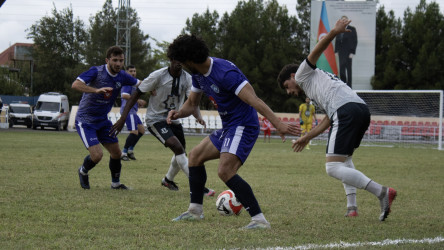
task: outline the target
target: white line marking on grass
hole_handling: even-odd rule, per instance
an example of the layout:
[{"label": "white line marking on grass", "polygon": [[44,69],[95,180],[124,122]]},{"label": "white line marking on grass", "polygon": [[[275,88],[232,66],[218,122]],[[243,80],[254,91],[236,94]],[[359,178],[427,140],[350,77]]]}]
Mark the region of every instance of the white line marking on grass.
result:
[{"label": "white line marking on grass", "polygon": [[287,250],[294,249],[304,249],[302,250],[311,249],[317,249],[340,248],[362,247],[369,246],[386,246],[402,244],[433,244],[441,242],[444,242],[444,237],[439,236],[434,238],[427,238],[418,240],[412,239],[397,239],[393,240],[387,239],[382,241],[376,242],[362,242],[350,243],[346,242],[332,243],[323,245],[317,244],[311,244],[303,245],[292,247],[284,247],[266,248],[269,249],[283,249]]}]

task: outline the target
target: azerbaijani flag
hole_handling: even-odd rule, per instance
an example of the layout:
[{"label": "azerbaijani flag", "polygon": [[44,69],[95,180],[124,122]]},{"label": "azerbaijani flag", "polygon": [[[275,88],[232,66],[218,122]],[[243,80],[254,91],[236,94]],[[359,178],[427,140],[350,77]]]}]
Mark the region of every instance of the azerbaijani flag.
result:
[{"label": "azerbaijani flag", "polygon": [[[334,51],[332,43],[330,43],[327,48],[322,54],[319,59],[317,63],[317,67],[328,72],[338,75],[338,68],[336,62]],[[318,42],[330,31],[330,27],[328,19],[327,11],[325,1],[322,2],[322,7],[320,20],[319,25],[317,38],[317,42]]]}]

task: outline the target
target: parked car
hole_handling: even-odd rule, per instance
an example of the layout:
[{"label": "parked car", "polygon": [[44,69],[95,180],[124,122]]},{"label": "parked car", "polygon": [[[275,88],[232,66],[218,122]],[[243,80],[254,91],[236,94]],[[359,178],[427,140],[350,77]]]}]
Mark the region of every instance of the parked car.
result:
[{"label": "parked car", "polygon": [[31,128],[33,124],[32,112],[32,108],[29,104],[15,103],[11,103],[9,106],[8,111],[8,115],[9,127],[13,127],[15,125],[24,125],[28,127],[26,128]]},{"label": "parked car", "polygon": [[68,125],[69,117],[69,104],[67,96],[59,93],[53,92],[49,92],[39,96],[34,112],[34,118],[33,129],[40,127],[42,130],[45,127],[52,127],[58,130],[66,130]]}]

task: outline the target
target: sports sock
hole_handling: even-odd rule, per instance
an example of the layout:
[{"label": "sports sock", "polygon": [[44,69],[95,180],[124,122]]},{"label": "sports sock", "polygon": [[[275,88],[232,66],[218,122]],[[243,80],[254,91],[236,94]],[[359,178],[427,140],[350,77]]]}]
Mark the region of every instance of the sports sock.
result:
[{"label": "sports sock", "polygon": [[231,179],[226,182],[226,184],[235,194],[235,195],[244,207],[249,213],[251,217],[252,217],[261,213],[262,213],[258,203],[251,188],[249,184],[238,175],[236,173]]},{"label": "sports sock", "polygon": [[[356,187],[343,183],[344,189],[346,194],[347,202],[347,207],[357,207],[356,194]],[[345,162],[345,166],[352,169],[355,169],[355,167],[352,160],[352,156],[350,156],[346,158]]]},{"label": "sports sock", "polygon": [[191,203],[203,204],[204,190],[205,185],[207,178],[206,170],[204,165],[201,166],[189,167],[189,179],[190,193]]},{"label": "sports sock", "polygon": [[167,171],[166,177],[168,180],[173,181],[175,177],[180,170],[180,168],[176,161],[176,159],[175,155],[173,155],[168,172]]},{"label": "sports sock", "polygon": [[364,189],[367,185],[370,180],[370,179],[361,172],[355,169],[354,169],[347,167],[345,162],[327,162],[326,165],[326,171],[328,175],[342,181],[343,183],[357,188]]},{"label": "sports sock", "polygon": [[89,170],[90,170],[95,167],[96,163],[94,163],[91,159],[90,155],[87,155],[84,159],[84,161],[80,171],[83,173],[81,174],[88,174]]},{"label": "sports sock", "polygon": [[128,149],[136,144],[133,142],[137,140],[137,135],[136,135],[132,133],[130,133],[127,138],[125,143],[124,148]]},{"label": "sports sock", "polygon": [[377,183],[372,180],[370,180],[370,181],[365,188],[365,190],[366,190],[373,194],[379,198],[380,194],[381,196],[382,188],[383,186]]},{"label": "sports sock", "polygon": [[256,215],[251,218],[253,222],[254,221],[268,222],[265,218],[263,214],[264,213],[260,213]]},{"label": "sports sock", "polygon": [[109,170],[110,168],[112,181],[114,183],[118,183],[120,182],[120,178],[121,168],[122,167],[120,158],[118,159],[112,159],[110,156],[109,166]]},{"label": "sports sock", "polygon": [[185,153],[178,155],[175,156],[175,157],[177,164],[183,171],[187,176],[187,177],[189,176],[188,159]]},{"label": "sports sock", "polygon": [[137,137],[134,142],[133,147],[134,148],[136,144],[137,144],[139,140],[144,134],[140,133],[139,134],[138,132]]},{"label": "sports sock", "polygon": [[201,204],[194,203],[190,203],[188,210],[189,211],[195,214],[199,214],[199,215],[203,213],[203,205]]}]

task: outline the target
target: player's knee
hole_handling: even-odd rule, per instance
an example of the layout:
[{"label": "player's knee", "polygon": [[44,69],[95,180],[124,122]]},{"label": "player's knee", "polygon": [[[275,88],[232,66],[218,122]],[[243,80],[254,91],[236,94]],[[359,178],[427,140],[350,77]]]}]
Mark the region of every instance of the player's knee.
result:
[{"label": "player's knee", "polygon": [[344,163],[340,162],[327,162],[326,165],[326,172],[328,175],[337,179],[341,179],[340,176],[340,169]]},{"label": "player's knee", "polygon": [[103,156],[103,152],[95,152],[90,154],[91,160],[95,163],[96,163],[100,162]]},{"label": "player's knee", "polygon": [[234,175],[233,173],[226,168],[219,166],[218,171],[218,175],[220,179],[224,182],[226,182],[231,179]]}]

